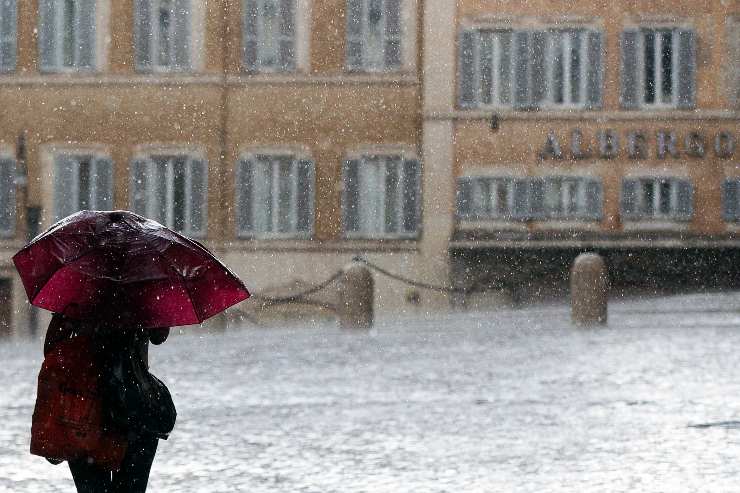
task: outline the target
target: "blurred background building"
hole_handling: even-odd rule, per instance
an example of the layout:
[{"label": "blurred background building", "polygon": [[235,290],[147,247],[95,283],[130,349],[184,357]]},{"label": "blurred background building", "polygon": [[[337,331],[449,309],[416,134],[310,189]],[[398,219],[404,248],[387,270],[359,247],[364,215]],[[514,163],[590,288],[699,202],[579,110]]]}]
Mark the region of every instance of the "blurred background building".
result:
[{"label": "blurred background building", "polygon": [[740,271],[740,152],[737,147],[740,106],[740,5],[733,0],[667,1],[353,0],[0,0],[0,229],[4,237],[0,254],[0,326],[26,333],[35,322],[9,258],[26,240],[59,218],[83,208],[130,208],[205,242],[256,292],[280,293],[325,280],[358,254],[396,274],[436,285],[487,289],[487,294],[446,296],[378,275],[376,305],[381,312],[432,311],[489,299],[526,300],[560,293],[571,261],[582,250],[604,253],[616,287],[642,285],[731,285]]}]

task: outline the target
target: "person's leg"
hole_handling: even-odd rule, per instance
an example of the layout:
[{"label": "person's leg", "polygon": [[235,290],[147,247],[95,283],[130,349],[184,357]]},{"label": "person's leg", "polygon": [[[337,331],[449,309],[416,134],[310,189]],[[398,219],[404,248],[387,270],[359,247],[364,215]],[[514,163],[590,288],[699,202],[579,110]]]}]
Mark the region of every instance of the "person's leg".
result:
[{"label": "person's leg", "polygon": [[81,460],[69,461],[69,465],[78,493],[111,493],[111,473],[108,471],[83,459]]},{"label": "person's leg", "polygon": [[128,448],[120,470],[113,473],[113,493],[143,493],[146,491],[149,475],[156,451],[158,443],[158,439],[153,436],[141,436],[129,441]]}]

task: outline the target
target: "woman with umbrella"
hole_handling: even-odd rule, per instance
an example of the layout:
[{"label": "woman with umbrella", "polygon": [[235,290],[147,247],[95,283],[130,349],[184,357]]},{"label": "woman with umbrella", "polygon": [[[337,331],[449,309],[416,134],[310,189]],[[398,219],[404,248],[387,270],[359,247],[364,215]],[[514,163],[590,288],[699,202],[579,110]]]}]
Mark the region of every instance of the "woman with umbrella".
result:
[{"label": "woman with umbrella", "polygon": [[31,452],[56,464],[67,459],[79,492],[144,492],[159,438],[166,438],[174,425],[176,414],[170,394],[165,385],[148,371],[148,343],[161,344],[167,337],[171,326],[197,324],[250,296],[243,283],[199,243],[140,216],[126,211],[81,211],[57,223],[22,249],[13,259],[32,304],[54,312],[47,334],[32,427]]}]

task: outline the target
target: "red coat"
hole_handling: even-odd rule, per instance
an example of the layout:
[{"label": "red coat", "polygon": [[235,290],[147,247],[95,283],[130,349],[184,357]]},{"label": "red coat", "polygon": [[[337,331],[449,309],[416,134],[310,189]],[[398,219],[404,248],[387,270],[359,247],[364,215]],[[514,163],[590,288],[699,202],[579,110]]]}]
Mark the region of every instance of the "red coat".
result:
[{"label": "red coat", "polygon": [[39,374],[37,398],[32,423],[31,453],[55,460],[91,459],[96,463],[110,470],[119,470],[128,443],[123,432],[112,429],[105,425],[100,388],[102,370],[94,341],[92,328],[79,322],[66,319],[59,315],[54,315],[48,331],[44,349],[45,358]]}]

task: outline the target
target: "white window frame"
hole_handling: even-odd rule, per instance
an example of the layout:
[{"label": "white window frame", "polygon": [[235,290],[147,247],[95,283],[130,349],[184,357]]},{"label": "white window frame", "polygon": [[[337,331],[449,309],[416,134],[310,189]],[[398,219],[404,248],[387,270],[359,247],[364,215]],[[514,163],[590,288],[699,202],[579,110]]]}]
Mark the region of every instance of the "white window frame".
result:
[{"label": "white window frame", "polygon": [[[590,177],[570,176],[549,176],[541,178],[544,180],[544,213],[547,219],[561,219],[565,220],[576,219],[580,219],[589,214],[587,206],[587,180],[591,179]],[[549,207],[554,204],[548,203],[548,193],[554,193],[556,184],[559,187],[556,207]],[[569,205],[575,205],[575,209],[571,210]],[[574,194],[576,200],[571,200]]]},{"label": "white window frame", "polygon": [[[638,71],[637,70],[639,104],[640,108],[670,109],[678,107],[679,80],[678,75],[680,70],[679,63],[679,38],[676,27],[642,27],[638,30],[637,43]],[[665,101],[663,91],[663,81],[661,53],[662,39],[664,33],[671,33],[671,100]],[[646,65],[645,50],[646,46],[645,39],[648,34],[653,34],[654,66],[654,74],[655,99],[652,103],[646,102]]]},{"label": "white window frame", "polygon": [[[463,220],[501,220],[505,221],[512,220],[514,209],[515,177],[511,176],[465,176],[460,179],[469,181],[472,187],[471,201],[470,206],[471,212],[468,214],[462,214],[458,213],[458,217]],[[502,213],[498,211],[501,204],[501,198],[498,193],[500,186],[506,187],[507,193],[506,202],[505,207],[506,211]]]},{"label": "white window frame", "polygon": [[[345,54],[345,66],[348,71],[359,73],[394,73],[402,71],[408,66],[407,61],[409,54],[406,46],[408,42],[406,33],[408,32],[406,7],[410,0],[399,0],[399,33],[389,37],[387,26],[387,17],[386,0],[356,0],[362,2],[362,14],[360,20],[360,35],[354,35],[349,32],[349,27],[346,28],[346,34],[347,47],[351,41],[360,42],[362,49],[362,67],[353,67],[349,59],[349,55]],[[382,55],[382,63],[369,63],[367,55],[368,17],[369,1],[383,1],[383,25],[381,41],[383,46]],[[399,67],[389,67],[386,62],[386,53],[388,41],[397,41],[399,45]],[[349,23],[349,1],[345,0],[348,11],[347,18]]]},{"label": "white window frame", "polygon": [[[207,235],[208,225],[207,207],[208,203],[208,168],[207,161],[201,154],[184,151],[175,151],[161,150],[139,155],[136,159],[145,160],[149,165],[147,172],[146,207],[145,216],[161,221],[164,225],[185,235],[196,237],[203,237]],[[185,159],[185,185],[184,190],[185,194],[183,216],[184,228],[180,230],[175,229],[174,179],[175,175],[173,162],[179,159]],[[201,231],[194,230],[192,226],[193,201],[192,167],[200,161],[204,162],[203,176],[204,200],[200,210],[203,222]],[[158,177],[152,173],[155,167],[162,166],[160,160],[165,161],[166,170],[165,183],[154,184],[154,180]],[[164,204],[166,209],[164,218],[158,217],[158,211],[153,210],[159,199],[154,195],[164,189]],[[132,204],[135,191],[133,181],[135,177],[132,171],[130,178],[132,182],[130,188],[132,196],[130,200]]]},{"label": "white window frame", "polygon": [[[350,155],[348,159],[359,160],[358,177],[362,173],[362,169],[371,166],[383,166],[383,171],[376,172],[374,185],[377,195],[371,198],[375,204],[376,213],[374,217],[363,216],[362,204],[363,200],[362,195],[367,196],[373,189],[360,178],[358,204],[353,205],[357,210],[360,227],[359,231],[348,231],[343,228],[344,237],[350,239],[413,239],[419,236],[421,225],[421,217],[418,210],[416,212],[417,223],[415,231],[409,232],[402,231],[404,222],[404,192],[406,176],[404,169],[405,161],[414,160],[420,163],[417,157],[400,152],[369,152]],[[396,201],[396,208],[395,214],[400,232],[385,232],[386,205],[387,191],[385,182],[388,171],[388,162],[392,160],[397,160],[399,164],[399,180]],[[421,184],[422,172],[420,164],[417,170],[416,180],[418,185],[417,194],[417,209],[421,207],[422,199]],[[345,185],[347,178],[345,174],[346,170],[343,166],[342,175],[342,184]],[[348,207],[343,198],[342,207]],[[369,220],[374,223],[367,228]]]},{"label": "white window frame", "polygon": [[[147,73],[185,73],[197,70],[202,62],[201,56],[203,41],[202,29],[204,13],[203,8],[203,3],[196,0],[148,0],[150,25],[148,30],[151,37],[149,44],[149,52],[150,66],[142,65],[136,57],[137,49],[134,49],[135,63],[137,71]],[[176,2],[181,1],[186,2],[187,20],[186,24],[188,31],[187,35],[188,43],[188,63],[184,66],[176,64],[176,44],[171,42],[168,57],[171,63],[165,64],[161,63],[159,52],[159,42],[161,33],[159,27],[159,19],[158,12],[163,1]],[[140,14],[135,3],[134,8],[134,21],[136,27],[140,24]],[[170,23],[170,39],[174,39],[176,22]]]},{"label": "white window frame", "polygon": [[[306,0],[293,0],[293,40],[293,67],[283,68],[280,64],[280,43],[286,39],[284,34],[277,32],[275,42],[277,46],[276,62],[272,65],[264,64],[262,48],[266,37],[264,33],[265,26],[264,13],[265,2],[271,1],[278,4],[277,8],[280,9],[280,0],[250,0],[257,2],[258,13],[256,21],[257,33],[247,33],[246,5],[248,0],[242,0],[242,7],[244,11],[242,22],[242,31],[244,43],[248,39],[253,40],[256,44],[255,67],[248,67],[244,55],[241,60],[245,71],[256,73],[291,73],[295,72],[304,65],[303,46],[307,41],[304,37],[305,12],[307,8]],[[242,48],[246,51],[246,45]]]},{"label": "white window frame", "polygon": [[[17,4],[16,0],[0,0],[0,47],[0,73],[7,73],[15,71],[17,62]],[[10,30],[9,32],[2,28],[7,23]]]},{"label": "white window frame", "polygon": [[[54,169],[53,173],[55,177],[55,181],[58,180],[60,160],[66,158],[74,163],[72,170],[71,190],[65,190],[64,193],[72,194],[72,201],[74,205],[72,211],[60,211],[58,208],[58,200],[56,196],[54,198],[54,214],[55,220],[59,220],[82,209],[80,207],[80,165],[82,161],[89,161],[89,185],[87,201],[89,210],[95,210],[100,209],[102,204],[98,204],[98,181],[92,178],[99,176],[97,167],[100,162],[106,160],[111,160],[110,156],[104,153],[86,150],[65,149],[54,152],[52,156],[52,165]],[[111,170],[111,194],[115,192],[114,181],[114,167]],[[113,203],[113,198],[111,195],[111,203]]]},{"label": "white window frame", "polygon": [[[551,30],[547,31],[547,53],[546,57],[547,69],[547,97],[542,106],[555,109],[581,109],[587,107],[588,77],[588,37],[589,29],[573,29]],[[555,66],[554,62],[556,46],[555,42],[558,36],[562,37],[563,43],[563,102],[556,102],[554,92]],[[573,71],[571,54],[575,35],[579,35],[581,41],[578,53],[580,58],[579,91],[580,101],[573,101],[572,94],[572,77]]]},{"label": "white window frame", "polygon": [[[513,30],[479,28],[472,31],[476,33],[474,49],[475,90],[477,97],[477,106],[481,108],[510,108],[513,104],[513,90],[514,84],[513,75]],[[482,46],[483,41],[482,36],[490,34],[492,41],[492,57],[491,68],[493,73],[491,82],[493,89],[490,103],[484,102],[485,96],[482,90],[483,81]],[[506,34],[510,36],[509,49],[509,65],[508,70],[501,67],[502,49],[501,34]],[[501,70],[506,70],[509,75],[509,93],[506,99],[501,90]]]},{"label": "white window frame", "polygon": [[[75,17],[73,23],[75,27],[71,34],[74,38],[72,45],[74,49],[72,55],[73,61],[71,65],[66,65],[64,61],[66,57],[64,52],[65,42],[64,38],[67,31],[64,23],[65,19],[64,10],[65,2],[60,0],[54,2],[54,34],[53,41],[55,62],[51,65],[43,65],[42,70],[59,73],[93,72],[99,67],[101,58],[100,49],[100,17],[101,7],[96,0],[94,3],[95,7],[94,24],[91,28],[93,33],[93,40],[94,44],[91,48],[92,63],[90,67],[80,66],[80,43],[77,37],[80,30],[80,0],[73,0],[75,7]],[[39,16],[39,22],[46,20]],[[42,31],[43,27],[39,26],[38,32]]]},{"label": "white window frame", "polygon": [[[255,228],[249,229],[244,229],[237,219],[236,224],[238,238],[265,239],[310,239],[314,234],[315,210],[315,165],[312,159],[306,155],[289,152],[271,152],[267,151],[243,154],[237,164],[237,173],[241,173],[248,162],[256,163],[262,161],[268,160],[271,166],[272,188],[270,192],[272,200],[271,210],[270,230],[260,231]],[[300,184],[298,178],[298,166],[301,161],[311,161],[311,168],[309,174],[309,218],[308,231],[298,231],[298,225],[299,216],[297,205],[298,188]],[[290,203],[288,209],[290,216],[290,231],[279,232],[280,222],[280,159],[289,159],[291,163],[290,176]],[[244,199],[239,188],[241,181],[237,176],[236,183],[236,207],[242,207]],[[252,221],[253,225],[258,222],[255,215],[254,199],[256,184],[254,179],[252,184]]]},{"label": "white window frame", "polygon": [[[670,177],[659,177],[637,177],[639,185],[635,195],[635,206],[640,220],[661,220],[672,221],[682,218],[678,212],[679,208],[679,181],[682,178]],[[669,212],[663,213],[660,209],[662,194],[660,185],[667,182],[670,186],[669,195]],[[653,187],[652,208],[653,210],[652,215],[648,214],[645,209],[647,202],[645,184],[652,183]]]}]

